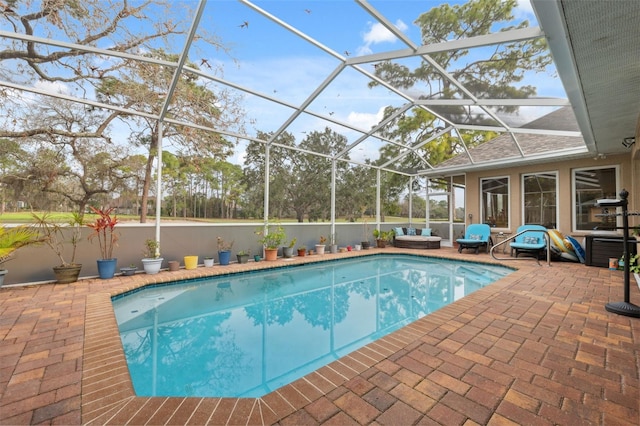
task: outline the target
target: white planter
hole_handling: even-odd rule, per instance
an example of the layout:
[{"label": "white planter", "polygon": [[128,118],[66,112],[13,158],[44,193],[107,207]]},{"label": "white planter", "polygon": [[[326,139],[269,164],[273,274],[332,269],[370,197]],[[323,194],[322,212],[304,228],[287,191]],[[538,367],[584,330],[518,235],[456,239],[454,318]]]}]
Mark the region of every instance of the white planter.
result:
[{"label": "white planter", "polygon": [[214,259],[212,258],[204,258],[204,266],[207,267],[212,267],[214,264]]},{"label": "white planter", "polygon": [[359,244],[355,244],[354,246],[354,250],[356,251],[360,251],[361,249],[361,245]]},{"label": "white planter", "polygon": [[144,270],[146,274],[150,274],[150,275],[159,273],[160,270],[162,265],[163,259],[164,258],[143,258],[142,261]]},{"label": "white planter", "polygon": [[5,276],[8,272],[8,270],[4,269],[0,269],[0,286],[1,288],[4,283]]},{"label": "white planter", "polygon": [[319,255],[324,255],[325,251],[325,245],[317,244],[316,246],[315,244],[316,252]]}]

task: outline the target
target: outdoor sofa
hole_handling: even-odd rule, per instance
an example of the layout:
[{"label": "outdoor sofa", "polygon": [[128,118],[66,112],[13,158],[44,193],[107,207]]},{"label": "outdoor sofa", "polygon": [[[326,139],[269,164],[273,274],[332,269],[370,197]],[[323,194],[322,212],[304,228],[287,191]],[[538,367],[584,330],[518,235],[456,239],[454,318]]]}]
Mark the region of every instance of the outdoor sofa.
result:
[{"label": "outdoor sofa", "polygon": [[431,235],[431,229],[427,228],[411,228],[399,227],[394,229],[394,246],[399,248],[422,249],[440,249],[441,237]]}]

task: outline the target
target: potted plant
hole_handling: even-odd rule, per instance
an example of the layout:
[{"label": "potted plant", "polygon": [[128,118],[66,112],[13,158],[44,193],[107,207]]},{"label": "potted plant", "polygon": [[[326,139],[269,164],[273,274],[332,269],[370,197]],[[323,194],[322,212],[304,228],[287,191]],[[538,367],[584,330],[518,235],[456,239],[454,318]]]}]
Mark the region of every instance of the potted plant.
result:
[{"label": "potted plant", "polygon": [[212,267],[214,264],[214,258],[210,256],[207,256],[206,258],[205,256],[203,260],[205,268],[206,267]]},{"label": "potted plant", "polygon": [[92,243],[95,238],[98,241],[101,258],[97,260],[99,277],[103,279],[113,278],[115,272],[117,263],[117,259],[113,257],[113,250],[117,245],[119,235],[115,230],[118,220],[116,216],[110,214],[114,211],[113,207],[106,209],[98,209],[90,206],[91,210],[98,216],[94,222],[86,225],[94,231],[87,237]]},{"label": "potted plant", "polygon": [[24,246],[40,242],[41,239],[36,230],[24,225],[13,227],[10,228],[0,224],[0,287],[3,285],[5,276],[8,272],[8,270],[3,268],[3,264],[11,259],[15,252],[15,251]]},{"label": "potted plant", "polygon": [[168,262],[168,270],[171,271],[178,271],[180,268],[180,262],[176,260],[172,260]]},{"label": "potted plant", "polygon": [[332,233],[330,237],[330,251],[333,255],[334,254],[338,253],[337,234],[336,233]]},{"label": "potted plant", "polygon": [[130,266],[120,268],[122,275],[126,276],[130,276],[135,275],[135,274],[137,270],[137,266],[133,263],[129,265]]},{"label": "potted plant", "polygon": [[[43,213],[41,216],[33,212],[32,217],[34,222],[34,226],[37,228],[43,242],[55,253],[61,263],[53,268],[57,282],[62,284],[76,282],[80,273],[82,265],[75,262],[77,246],[81,238],[83,221],[82,216],[75,211],[65,227],[51,219],[51,213]],[[68,243],[71,247],[71,254],[68,262],[65,258],[65,249]],[[68,229],[70,234],[70,238],[66,240],[65,233]]]},{"label": "potted plant", "polygon": [[159,242],[154,239],[147,239],[145,242],[145,248],[143,252],[143,256],[142,260],[143,266],[145,273],[152,275],[159,273],[162,265],[163,259],[160,255],[160,247]]},{"label": "potted plant", "polygon": [[306,254],[307,249],[306,246],[298,246],[297,251],[298,256],[300,257],[304,257]]},{"label": "potted plant", "polygon": [[263,229],[258,229],[255,233],[261,237],[258,241],[263,245],[265,253],[265,260],[270,261],[277,260],[277,255],[278,247],[281,246],[286,239],[286,234],[284,228],[279,224],[274,224],[272,225],[268,225]]},{"label": "potted plant", "polygon": [[219,260],[220,265],[228,265],[230,261],[231,250],[235,241],[232,241],[229,243],[225,241],[222,237],[218,236],[216,240],[217,241],[217,245]]},{"label": "potted plant", "polygon": [[290,241],[288,246],[283,246],[283,257],[285,258],[289,258],[293,257],[293,249],[297,241],[297,238],[294,238]]},{"label": "potted plant", "polygon": [[250,255],[250,251],[241,250],[236,254],[237,258],[237,262],[240,264],[244,264],[247,263]]},{"label": "potted plant", "polygon": [[381,233],[378,229],[374,229],[373,232],[373,236],[376,242],[377,247],[379,248],[383,248],[385,247],[385,243],[383,239],[381,237]]},{"label": "potted plant", "polygon": [[363,218],[363,239],[361,242],[361,248],[365,250],[370,248],[370,244],[368,239],[369,231],[369,227],[366,218]]},{"label": "potted plant", "polygon": [[197,255],[185,255],[183,258],[185,266],[185,270],[192,270],[197,269],[198,265],[199,256]]},{"label": "potted plant", "polygon": [[640,253],[636,253],[635,255],[630,256],[629,263],[629,269],[630,273],[633,273],[634,277],[639,288],[640,290]]},{"label": "potted plant", "polygon": [[316,253],[319,255],[324,255],[326,244],[326,239],[324,236],[320,236],[319,242],[320,243],[315,245]]}]

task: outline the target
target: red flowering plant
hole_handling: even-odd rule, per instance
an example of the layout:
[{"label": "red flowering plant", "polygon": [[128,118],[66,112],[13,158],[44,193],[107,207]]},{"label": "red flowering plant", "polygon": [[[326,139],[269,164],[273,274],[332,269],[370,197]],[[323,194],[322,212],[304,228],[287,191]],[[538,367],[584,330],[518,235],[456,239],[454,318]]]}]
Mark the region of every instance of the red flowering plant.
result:
[{"label": "red flowering plant", "polygon": [[93,208],[95,207],[90,206],[93,212],[98,215],[95,222],[87,224],[89,228],[93,229],[93,233],[87,237],[91,242],[94,238],[98,239],[99,246],[102,259],[112,259],[113,248],[117,246],[119,234],[113,230],[118,222],[116,215],[111,216],[111,214],[115,208],[112,207],[104,210]]}]

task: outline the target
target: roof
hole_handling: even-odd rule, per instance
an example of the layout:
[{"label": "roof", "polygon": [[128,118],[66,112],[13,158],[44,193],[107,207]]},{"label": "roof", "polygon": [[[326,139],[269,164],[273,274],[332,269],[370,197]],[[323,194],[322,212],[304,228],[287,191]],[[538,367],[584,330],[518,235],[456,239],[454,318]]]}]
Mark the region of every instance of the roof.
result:
[{"label": "roof", "polygon": [[[512,134],[502,134],[489,141],[468,150],[468,154],[462,153],[436,166],[437,171],[458,166],[472,166],[497,160],[504,161],[509,159],[519,161],[526,159],[541,158],[548,159],[548,155],[556,155],[561,152],[584,147],[584,139],[580,137],[573,137],[554,135],[523,133],[515,136],[516,145]],[[522,126],[523,128],[534,129],[559,128],[563,130],[578,130],[578,126],[571,107],[564,107]]]}]

